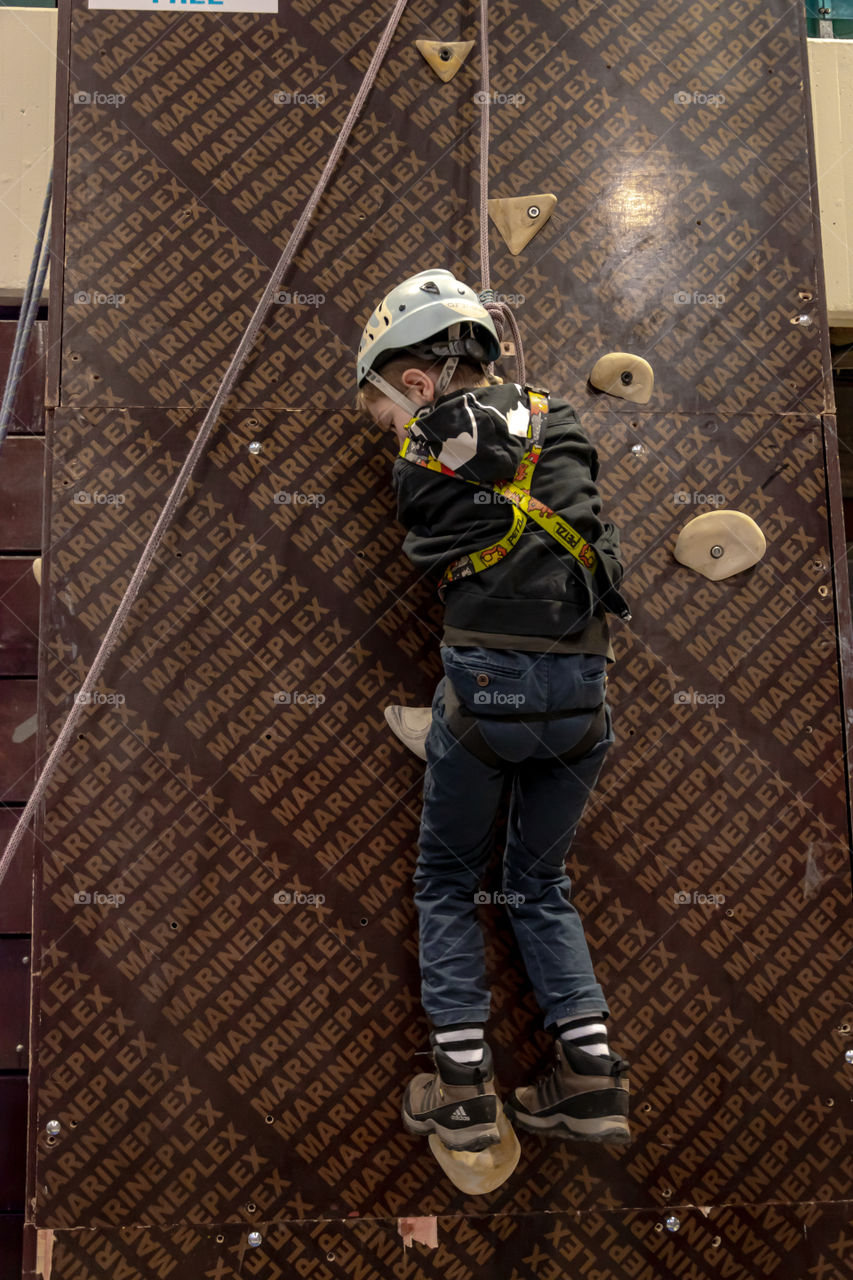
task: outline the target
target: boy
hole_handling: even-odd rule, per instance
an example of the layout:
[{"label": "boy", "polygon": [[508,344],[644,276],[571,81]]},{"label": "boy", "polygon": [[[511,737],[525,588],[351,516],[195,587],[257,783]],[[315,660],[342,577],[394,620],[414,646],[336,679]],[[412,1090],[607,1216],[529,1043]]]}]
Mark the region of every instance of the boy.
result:
[{"label": "boy", "polygon": [[614,661],[604,610],[631,617],[618,588],[622,576],[617,529],[599,519],[598,457],[566,402],[488,376],[485,367],[501,354],[494,323],[474,292],[446,270],[430,270],[404,281],[383,299],[367,323],[358,352],[359,405],[378,425],[391,427],[401,447],[392,474],[400,521],[408,531],[402,548],[418,570],[442,572],[439,594],[445,605],[441,655],[445,673],[433,697],[415,884],[422,991],[436,1071],[411,1080],[403,1101],[403,1122],[410,1133],[435,1133],[452,1150],[480,1151],[499,1141],[492,1053],[483,1035],[490,1008],[477,906],[505,774],[512,780],[502,886],[515,936],[546,1026],[555,1036],[555,1064],[547,1077],[513,1092],[506,1109],[521,1129],[595,1141],[627,1142],[627,1065],[607,1044],[608,1005],[596,980],[565,867],[566,852],[614,736],[605,695],[607,661]]}]

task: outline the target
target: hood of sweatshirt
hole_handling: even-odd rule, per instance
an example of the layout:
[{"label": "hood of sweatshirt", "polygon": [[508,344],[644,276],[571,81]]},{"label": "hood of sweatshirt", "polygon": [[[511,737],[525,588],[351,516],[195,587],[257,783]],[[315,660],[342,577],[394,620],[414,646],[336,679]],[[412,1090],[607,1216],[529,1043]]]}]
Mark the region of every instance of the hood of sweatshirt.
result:
[{"label": "hood of sweatshirt", "polygon": [[506,383],[465,389],[440,397],[429,412],[417,417],[409,428],[409,455],[415,457],[432,457],[467,480],[483,484],[512,479],[529,443],[527,436],[530,416],[528,395],[517,383]]}]

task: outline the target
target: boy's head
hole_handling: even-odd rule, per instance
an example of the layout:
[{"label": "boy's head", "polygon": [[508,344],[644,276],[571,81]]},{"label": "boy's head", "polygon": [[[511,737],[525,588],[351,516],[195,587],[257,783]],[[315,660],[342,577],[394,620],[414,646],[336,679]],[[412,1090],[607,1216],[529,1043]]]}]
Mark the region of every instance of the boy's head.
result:
[{"label": "boy's head", "polygon": [[447,269],[423,271],[401,283],[385,297],[372,314],[363,333],[357,356],[358,407],[382,425],[393,425],[400,439],[406,424],[422,407],[444,394],[463,386],[482,385],[494,380],[484,368],[500,355],[500,346],[493,321],[472,289],[458,281]]},{"label": "boy's head", "polygon": [[436,389],[445,359],[425,359],[406,354],[394,356],[381,367],[382,378],[414,404],[414,412],[393,399],[372,383],[366,380],[358,391],[356,407],[367,415],[379,426],[392,427],[400,442],[404,438],[406,426],[418,409],[433,402],[441,394],[447,394],[462,388],[494,384],[502,381],[499,377],[489,374],[484,365],[460,359],[449,381],[439,394]]}]

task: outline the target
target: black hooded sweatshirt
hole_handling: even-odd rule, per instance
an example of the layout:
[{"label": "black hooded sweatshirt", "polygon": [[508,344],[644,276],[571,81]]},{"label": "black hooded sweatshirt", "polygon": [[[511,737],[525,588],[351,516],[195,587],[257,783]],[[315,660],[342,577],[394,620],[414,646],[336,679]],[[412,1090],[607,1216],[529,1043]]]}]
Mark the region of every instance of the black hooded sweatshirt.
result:
[{"label": "black hooded sweatshirt", "polygon": [[[576,412],[563,399],[551,398],[542,452],[533,474],[530,492],[576,529],[596,550],[599,564],[594,576],[530,516],[518,542],[502,560],[481,571],[446,585],[444,644],[550,651],[603,653],[613,661],[605,611],[630,619],[629,605],[618,590],[624,570],[619,554],[619,532],[614,524],[601,520],[601,498],[595,483],[599,471],[598,454],[580,427]],[[526,434],[529,417],[527,394],[515,383],[461,389],[443,396],[410,429],[410,457],[434,457],[457,473],[449,476],[398,457],[391,472],[399,522],[408,530],[402,549],[418,570],[439,575],[454,559],[489,546],[510,530],[513,506],[490,488],[496,481],[511,480],[529,442]]]}]

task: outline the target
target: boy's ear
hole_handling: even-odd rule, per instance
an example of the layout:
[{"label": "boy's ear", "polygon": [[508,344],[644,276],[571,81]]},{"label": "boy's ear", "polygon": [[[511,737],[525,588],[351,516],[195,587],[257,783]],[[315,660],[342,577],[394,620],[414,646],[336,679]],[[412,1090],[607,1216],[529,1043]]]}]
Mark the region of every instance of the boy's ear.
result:
[{"label": "boy's ear", "polygon": [[424,370],[413,368],[404,371],[402,375],[403,385],[410,390],[420,392],[426,402],[432,401],[435,397],[435,383]]}]

